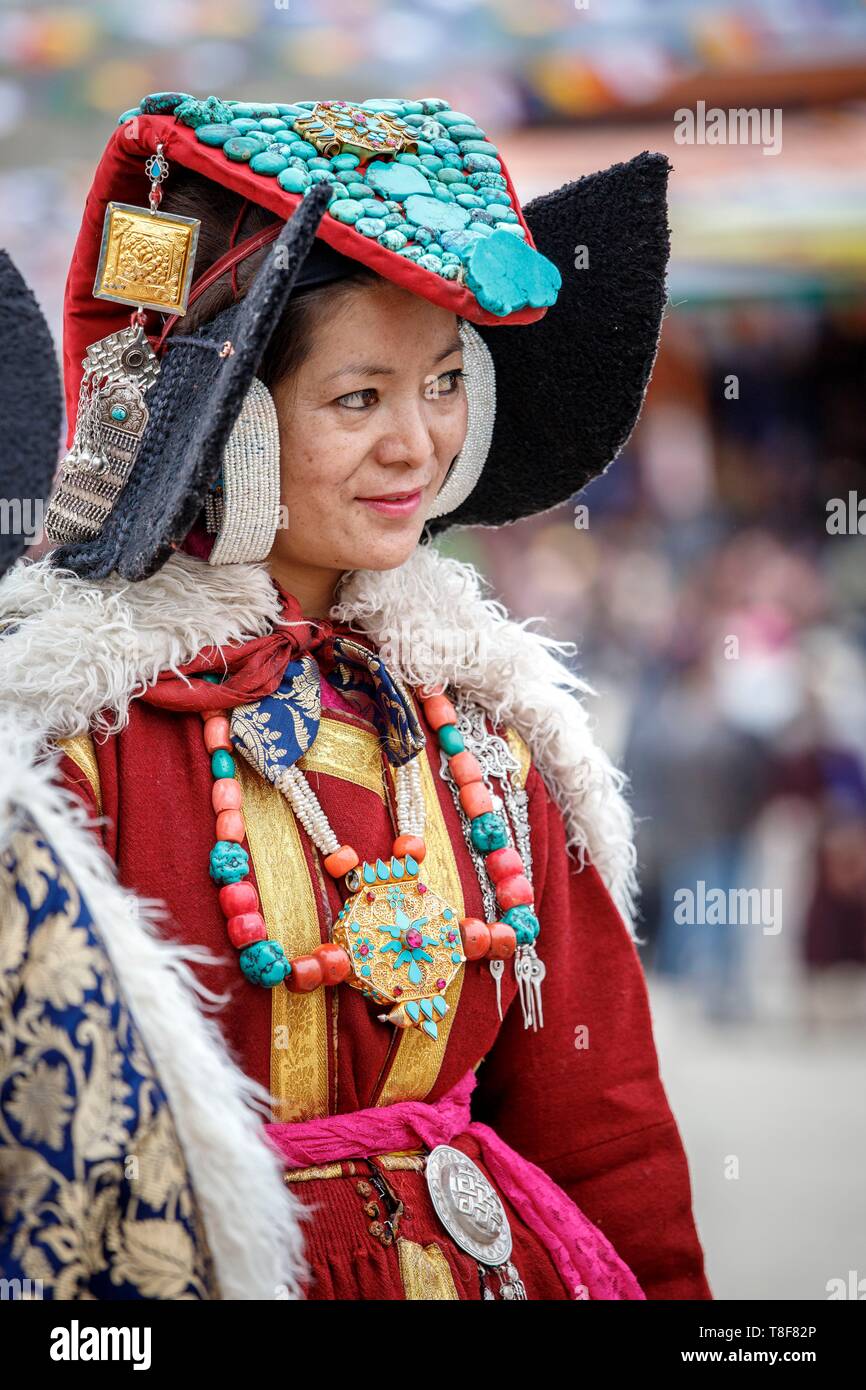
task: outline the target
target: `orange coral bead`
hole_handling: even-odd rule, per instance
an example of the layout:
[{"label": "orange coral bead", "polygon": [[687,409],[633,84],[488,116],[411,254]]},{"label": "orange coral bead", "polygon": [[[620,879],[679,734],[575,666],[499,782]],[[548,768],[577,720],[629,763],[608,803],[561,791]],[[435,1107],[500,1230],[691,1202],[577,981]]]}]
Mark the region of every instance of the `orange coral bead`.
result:
[{"label": "orange coral bead", "polygon": [[226,810],[240,810],[242,803],[242,791],[240,783],[235,778],[219,778],[212,784],[212,804],[215,812],[220,812]]},{"label": "orange coral bead", "polygon": [[232,746],[229,721],[225,715],[212,715],[204,722],[204,740],[207,751],[212,754],[220,749],[232,753]]},{"label": "orange coral bead", "polygon": [[449,767],[456,783],[461,787],[470,783],[482,781],[482,772],[477,759],[470,751],[465,750],[452,756],[449,760]]},{"label": "orange coral bead", "polygon": [[293,992],[310,992],[320,986],[323,982],[323,971],[322,964],[316,954],[294,958],[291,962],[292,969],[285,982],[287,987]]},{"label": "orange coral bead", "polygon": [[229,809],[219,812],[216,818],[216,834],[217,840],[234,842],[239,844],[245,839],[245,829],[243,816],[239,810]]},{"label": "orange coral bead", "polygon": [[424,840],[417,836],[409,834],[401,834],[393,841],[392,854],[399,859],[408,855],[412,857],[420,864],[426,856],[427,850]]},{"label": "orange coral bead", "polygon": [[360,858],[351,846],[344,845],[324,858],[324,866],[327,873],[334,878],[340,878],[358,865]]},{"label": "orange coral bead", "polygon": [[444,725],[456,723],[457,719],[456,711],[452,703],[445,695],[436,694],[422,701],[425,714],[432,729],[437,732]]},{"label": "orange coral bead", "polygon": [[524,874],[514,874],[500,881],[496,886],[496,894],[499,907],[503,912],[520,905],[531,905],[533,901],[533,887]]},{"label": "orange coral bead", "polygon": [[506,960],[511,958],[514,954],[516,949],[516,934],[513,928],[506,923],[497,921],[490,925],[491,943],[489,953],[490,958]]},{"label": "orange coral bead", "polygon": [[466,918],[459,921],[464,953],[469,961],[484,958],[491,947],[491,938],[490,929],[487,924],[479,919]]},{"label": "orange coral bead", "polygon": [[317,948],[313,954],[319,961],[322,969],[323,981],[324,985],[335,985],[340,983],[348,976],[350,969],[350,961],[347,952],[335,943],[326,943]]},{"label": "orange coral bead", "polygon": [[241,949],[257,941],[266,940],[268,935],[266,925],[262,916],[259,912],[250,912],[233,916],[227,920],[227,931],[230,941],[235,948]]},{"label": "orange coral bead", "polygon": [[518,852],[513,847],[505,847],[485,855],[484,866],[492,882],[497,883],[511,876],[524,873],[524,864]]},{"label": "orange coral bead", "polygon": [[470,818],[492,811],[493,807],[492,797],[488,789],[483,782],[477,782],[473,781],[460,786],[459,799],[465,811]]}]

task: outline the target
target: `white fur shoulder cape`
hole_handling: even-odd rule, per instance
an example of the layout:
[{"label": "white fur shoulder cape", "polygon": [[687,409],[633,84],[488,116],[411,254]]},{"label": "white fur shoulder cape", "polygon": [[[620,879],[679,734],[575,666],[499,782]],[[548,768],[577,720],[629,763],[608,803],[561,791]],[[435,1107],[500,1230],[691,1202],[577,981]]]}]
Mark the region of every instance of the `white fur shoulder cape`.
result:
[{"label": "white fur shoulder cape", "polygon": [[[204,648],[263,635],[280,619],[277,592],[262,564],[211,566],[178,552],[152,578],[135,584],[116,578],[87,582],[44,561],[18,563],[0,584],[0,722],[5,773],[0,788],[0,851],[18,805],[26,807],[75,877],[90,907],[168,1096],[203,1213],[221,1287],[227,1298],[271,1299],[281,1287],[297,1298],[303,1272],[301,1206],[281,1181],[280,1164],[261,1139],[268,1098],[231,1060],[214,1021],[202,1011],[203,993],[189,967],[201,954],[169,943],[158,933],[158,911],[119,886],[109,861],[84,829],[83,816],[52,777],[51,740],[126,723],[130,701],[163,670],[179,667]],[[623,777],[594,742],[581,696],[592,692],[557,659],[561,645],[510,619],[501,605],[485,596],[478,572],[424,544],[403,566],[388,572],[355,571],[344,580],[333,617],[351,624],[388,652],[389,665],[413,685],[445,683],[482,707],[496,725],[516,728],[563,814],[569,847],[582,865],[587,858],[597,867],[632,934],[636,887],[632,819],[623,795]],[[414,642],[411,633],[441,634],[444,614],[450,640]],[[394,639],[408,630],[409,642]]]}]

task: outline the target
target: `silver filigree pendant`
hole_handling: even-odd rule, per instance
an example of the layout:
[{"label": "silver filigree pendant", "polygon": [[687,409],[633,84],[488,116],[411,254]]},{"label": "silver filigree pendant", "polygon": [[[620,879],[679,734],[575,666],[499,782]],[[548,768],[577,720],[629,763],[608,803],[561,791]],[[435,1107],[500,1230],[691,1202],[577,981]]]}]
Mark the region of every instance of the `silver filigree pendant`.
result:
[{"label": "silver filigree pendant", "polygon": [[140,326],[134,325],[90,345],[84,360],[73,444],[61,464],[59,478],[46,512],[45,527],[47,538],[54,543],[77,543],[97,536],[127,481],[134,465],[149,416],[144,396],[159,374],[160,364]]}]

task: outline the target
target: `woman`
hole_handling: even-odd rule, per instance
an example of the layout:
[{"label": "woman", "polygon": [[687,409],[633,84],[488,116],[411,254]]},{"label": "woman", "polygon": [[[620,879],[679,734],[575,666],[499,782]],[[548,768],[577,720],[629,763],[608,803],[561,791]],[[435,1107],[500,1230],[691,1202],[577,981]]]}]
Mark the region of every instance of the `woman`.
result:
[{"label": "woman", "polygon": [[[16,568],[4,584],[6,699],[60,751],[58,773],[95,819],[122,888],[163,905],[160,931],[222,1002],[217,1022],[228,1048],[222,1090],[210,1071],[210,1131],[190,1122],[183,1035],[164,1013],[158,1027],[123,961],[117,969],[168,1095],[224,1296],[261,1297],[262,1274],[237,1281],[238,1199],[245,1247],[285,1295],[343,1299],[708,1298],[683,1149],[659,1077],[642,974],[628,926],[635,891],[629,817],[616,772],[594,744],[556,644],[522,628],[482,594],[477,574],[428,543],[445,524],[502,524],[563,501],[612,459],[635,421],[657,342],[667,248],[663,160],[648,155],[521,209],[499,152],[469,117],[438,100],[255,105],[158,93],[124,116],[97,171],[67,287],[65,368],[76,430],[47,517],[58,547],[46,562]],[[260,1139],[245,1131],[216,1178],[222,1105],[269,1094],[270,1118]],[[272,1178],[245,1185],[242,1144],[280,1157]],[[138,210],[146,160],[150,210]],[[180,1296],[209,1296],[193,1278]]]}]

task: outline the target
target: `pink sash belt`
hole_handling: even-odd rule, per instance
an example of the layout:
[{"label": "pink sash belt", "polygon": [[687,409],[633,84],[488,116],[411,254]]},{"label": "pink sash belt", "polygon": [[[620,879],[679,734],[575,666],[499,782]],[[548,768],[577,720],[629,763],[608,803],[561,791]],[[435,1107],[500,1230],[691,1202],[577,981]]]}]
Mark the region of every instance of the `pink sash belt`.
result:
[{"label": "pink sash belt", "polygon": [[500,1193],[506,1196],[525,1224],[546,1247],[572,1297],[613,1300],[641,1300],[646,1298],[630,1269],[617,1254],[610,1242],[544,1171],[512,1150],[490,1127],[470,1119],[470,1097],[478,1078],[471,1069],[451,1090],[435,1102],[408,1101],[295,1123],[272,1123],[265,1126],[270,1141],[292,1169],[359,1157],[368,1157],[421,1145],[431,1149],[468,1133],[478,1140],[483,1162]]}]

